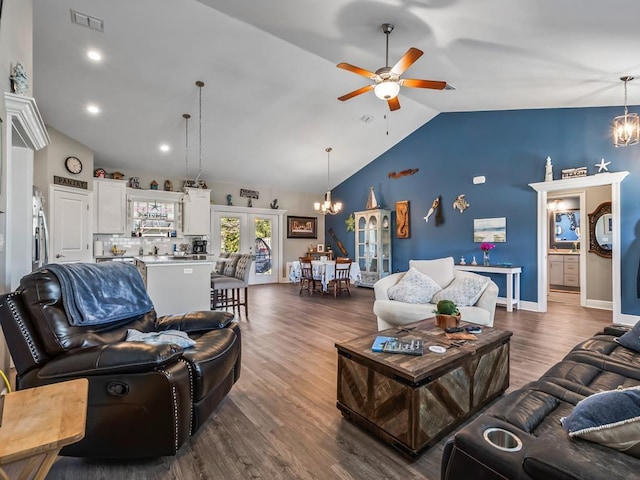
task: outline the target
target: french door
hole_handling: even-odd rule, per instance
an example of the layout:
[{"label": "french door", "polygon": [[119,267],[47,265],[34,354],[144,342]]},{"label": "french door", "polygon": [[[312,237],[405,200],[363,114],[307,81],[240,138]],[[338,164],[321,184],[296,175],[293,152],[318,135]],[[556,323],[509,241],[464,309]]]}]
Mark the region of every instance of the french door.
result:
[{"label": "french door", "polygon": [[280,263],[280,215],[272,213],[266,209],[256,209],[241,207],[216,207],[211,212],[212,217],[211,252],[218,255],[222,252],[237,253],[250,253],[256,256],[249,283],[254,284],[277,283]]}]

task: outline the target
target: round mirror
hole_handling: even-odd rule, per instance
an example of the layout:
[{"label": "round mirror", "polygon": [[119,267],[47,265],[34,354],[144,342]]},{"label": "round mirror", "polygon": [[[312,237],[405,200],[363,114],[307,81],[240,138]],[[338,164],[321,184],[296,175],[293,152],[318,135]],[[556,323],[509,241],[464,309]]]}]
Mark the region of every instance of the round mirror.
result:
[{"label": "round mirror", "polygon": [[588,214],[589,220],[589,251],[594,253],[602,257],[608,258],[612,258],[612,232],[613,228],[611,210],[611,202],[604,202],[598,206],[593,213]]}]

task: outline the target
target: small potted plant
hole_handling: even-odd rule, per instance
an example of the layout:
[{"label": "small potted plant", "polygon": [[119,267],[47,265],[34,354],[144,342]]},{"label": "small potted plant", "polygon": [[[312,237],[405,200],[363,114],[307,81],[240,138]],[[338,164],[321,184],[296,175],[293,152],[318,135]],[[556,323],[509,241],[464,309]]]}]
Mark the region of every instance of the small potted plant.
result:
[{"label": "small potted plant", "polygon": [[456,327],[460,324],[461,315],[456,304],[450,300],[442,300],[438,302],[435,312],[436,314],[436,326],[443,328]]}]

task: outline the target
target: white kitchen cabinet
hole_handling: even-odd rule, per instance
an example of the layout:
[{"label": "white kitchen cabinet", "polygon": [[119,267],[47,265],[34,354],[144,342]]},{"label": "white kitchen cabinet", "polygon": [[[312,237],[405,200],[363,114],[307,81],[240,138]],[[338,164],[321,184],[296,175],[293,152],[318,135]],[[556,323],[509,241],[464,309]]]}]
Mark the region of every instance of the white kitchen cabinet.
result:
[{"label": "white kitchen cabinet", "polygon": [[360,286],[372,287],[375,282],[391,273],[391,216],[389,210],[379,209],[366,210],[368,211],[354,212],[356,229],[355,234],[355,260],[359,265],[361,272],[361,281],[355,283]]},{"label": "white kitchen cabinet", "polygon": [[579,255],[573,254],[549,254],[549,284],[551,285],[565,287],[580,287],[580,278],[579,265],[580,259]]},{"label": "white kitchen cabinet", "polygon": [[95,220],[94,233],[99,234],[122,234],[127,231],[126,192],[126,182],[122,180],[100,179],[94,179],[94,200]]},{"label": "white kitchen cabinet", "polygon": [[183,235],[210,235],[211,226],[210,225],[211,218],[210,207],[210,194],[211,190],[192,188],[186,188],[183,200]]},{"label": "white kitchen cabinet", "polygon": [[146,286],[147,292],[154,305],[155,310],[158,316],[184,313],[192,311],[205,311],[210,310],[211,294],[211,273],[213,266],[213,261],[167,258],[150,256],[136,257],[135,263],[142,276]]},{"label": "white kitchen cabinet", "polygon": [[51,186],[50,191],[51,206],[50,215],[50,226],[51,246],[49,261],[53,263],[89,262],[93,259],[90,247],[91,241],[91,196],[89,191],[55,186]]},{"label": "white kitchen cabinet", "polygon": [[564,281],[564,266],[563,255],[549,255],[549,283],[553,285],[563,285]]}]

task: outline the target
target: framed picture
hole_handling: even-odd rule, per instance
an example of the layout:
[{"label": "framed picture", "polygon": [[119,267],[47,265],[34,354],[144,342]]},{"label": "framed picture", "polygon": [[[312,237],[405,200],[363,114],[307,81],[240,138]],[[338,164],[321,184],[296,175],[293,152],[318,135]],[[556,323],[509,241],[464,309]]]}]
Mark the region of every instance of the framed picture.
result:
[{"label": "framed picture", "polygon": [[317,244],[316,252],[317,251],[319,253],[324,253],[324,244]]},{"label": "framed picture", "polygon": [[316,239],[317,237],[317,217],[309,217],[287,216],[287,238],[307,238]]},{"label": "framed picture", "polygon": [[494,242],[499,243],[506,242],[506,217],[499,217],[501,218],[496,218],[474,219],[474,242],[478,243],[481,242]]}]

